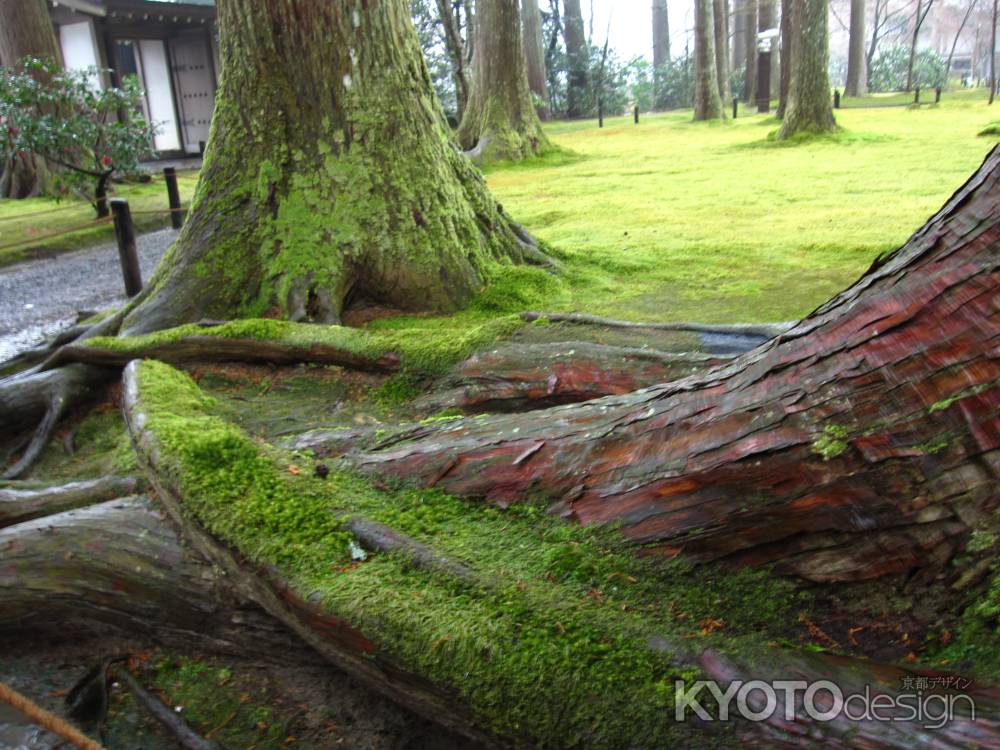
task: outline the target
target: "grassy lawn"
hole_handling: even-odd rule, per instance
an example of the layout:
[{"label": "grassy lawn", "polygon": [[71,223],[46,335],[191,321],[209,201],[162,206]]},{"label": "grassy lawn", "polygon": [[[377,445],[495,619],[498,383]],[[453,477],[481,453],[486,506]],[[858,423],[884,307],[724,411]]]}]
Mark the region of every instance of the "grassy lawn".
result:
[{"label": "grassy lawn", "polygon": [[[111,223],[89,227],[78,232],[54,237],[46,236],[94,222],[95,211],[87,202],[73,199],[56,200],[45,198],[21,200],[0,200],[0,267],[51,253],[74,249],[112,240],[114,233]],[[166,189],[161,174],[154,174],[151,182],[144,184],[121,184],[113,186],[113,197],[126,197],[133,212],[137,230],[143,232],[169,225],[169,214],[145,215],[137,212],[168,208]],[[197,179],[197,171],[178,172],[178,180],[182,203],[186,205],[193,194]]]},{"label": "grassy lawn", "polygon": [[548,306],[635,319],[723,321],[795,320],[855,280],[881,252],[896,248],[931,215],[976,168],[998,139],[975,135],[998,116],[996,107],[987,107],[983,91],[945,93],[940,107],[839,110],[836,118],[845,131],[833,138],[785,147],[766,140],[779,121],[763,115],[744,116],[724,124],[692,124],[689,111],[645,116],[637,128],[629,118],[610,119],[600,131],[595,121],[553,123],[546,128],[554,141],[574,155],[552,155],[532,164],[495,167],[487,179],[507,211],[568,256],[565,287]]}]

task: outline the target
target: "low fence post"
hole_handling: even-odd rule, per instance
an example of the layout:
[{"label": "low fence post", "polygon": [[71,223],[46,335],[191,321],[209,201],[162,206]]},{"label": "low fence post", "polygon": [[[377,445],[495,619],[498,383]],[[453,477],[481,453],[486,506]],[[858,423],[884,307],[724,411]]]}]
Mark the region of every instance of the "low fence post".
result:
[{"label": "low fence post", "polygon": [[170,210],[171,226],[175,229],[180,229],[184,221],[184,217],[182,212],[178,185],[177,180],[176,171],[174,167],[164,167],[163,172],[168,194],[168,202]]},{"label": "low fence post", "polygon": [[841,95],[839,89],[835,89],[834,94],[834,109],[841,109]]},{"label": "low fence post", "polygon": [[634,113],[634,124],[638,125],[640,121],[640,115],[638,106],[636,106],[635,105],[633,115]]},{"label": "low fence post", "polygon": [[920,105],[920,87],[919,85],[915,87],[915,91],[914,104]]},{"label": "low fence post", "polygon": [[599,100],[598,105],[599,124],[599,128],[604,128],[604,117],[603,102]]},{"label": "low fence post", "polygon": [[142,288],[141,272],[137,250],[135,230],[128,202],[123,198],[115,198],[109,201],[114,219],[115,232],[118,248],[126,295],[131,298],[138,294]]},{"label": "low fence post", "polygon": [[738,113],[738,107],[739,101],[738,97],[733,97],[732,102],[732,116],[734,120],[737,119]]},{"label": "low fence post", "polygon": [[939,104],[941,99],[942,89],[940,85],[935,88],[935,104]]}]

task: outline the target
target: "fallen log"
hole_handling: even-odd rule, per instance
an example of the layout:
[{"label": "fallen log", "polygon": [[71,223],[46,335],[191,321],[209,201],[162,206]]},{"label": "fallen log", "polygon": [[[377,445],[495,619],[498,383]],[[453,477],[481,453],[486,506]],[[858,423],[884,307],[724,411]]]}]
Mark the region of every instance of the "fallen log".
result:
[{"label": "fallen log", "polygon": [[108,476],[93,480],[85,480],[56,486],[39,488],[21,488],[9,485],[0,487],[0,529],[35,519],[118,498],[137,494],[143,489],[145,482],[137,477],[126,477]]}]

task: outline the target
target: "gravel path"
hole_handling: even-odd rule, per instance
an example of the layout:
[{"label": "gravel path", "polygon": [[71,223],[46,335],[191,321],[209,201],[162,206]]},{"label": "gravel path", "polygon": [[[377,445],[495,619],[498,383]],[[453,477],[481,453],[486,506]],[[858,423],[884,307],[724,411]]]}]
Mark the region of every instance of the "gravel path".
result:
[{"label": "gravel path", "polygon": [[[107,244],[26,263],[0,270],[0,362],[40,343],[47,336],[75,322],[77,312],[84,310],[94,311],[121,304],[125,300],[116,243]],[[139,236],[138,243],[143,279],[147,281],[159,259],[176,237],[177,232],[170,228]]]}]

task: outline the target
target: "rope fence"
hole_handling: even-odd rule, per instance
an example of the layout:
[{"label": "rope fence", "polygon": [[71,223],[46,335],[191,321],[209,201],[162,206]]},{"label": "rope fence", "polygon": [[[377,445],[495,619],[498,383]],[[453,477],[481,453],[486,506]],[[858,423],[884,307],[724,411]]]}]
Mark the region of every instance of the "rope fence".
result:
[{"label": "rope fence", "polygon": [[[184,221],[184,216],[188,208],[181,203],[175,169],[169,166],[163,170],[168,196],[168,208],[131,211],[127,200],[123,198],[101,199],[107,201],[112,214],[67,228],[0,245],[0,252],[17,248],[34,243],[69,235],[113,223],[123,277],[126,295],[132,298],[142,290],[142,283],[133,215],[169,215],[173,229],[180,229]],[[75,206],[39,212],[28,216],[49,214],[79,208]],[[5,220],[16,217],[4,217]]]}]

